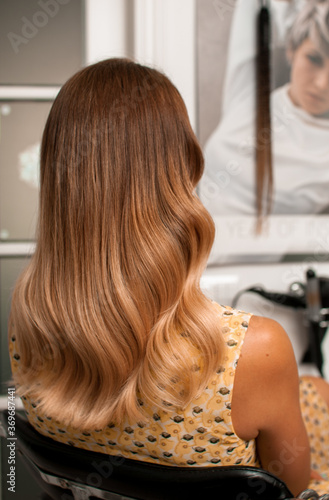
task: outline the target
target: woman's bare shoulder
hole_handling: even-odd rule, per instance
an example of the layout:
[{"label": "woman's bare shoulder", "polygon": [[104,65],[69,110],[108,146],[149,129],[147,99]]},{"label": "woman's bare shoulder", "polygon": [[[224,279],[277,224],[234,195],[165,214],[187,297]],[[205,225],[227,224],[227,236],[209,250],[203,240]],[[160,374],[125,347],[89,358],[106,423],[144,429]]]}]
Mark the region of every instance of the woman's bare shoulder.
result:
[{"label": "woman's bare shoulder", "polygon": [[[252,316],[249,325],[242,348],[236,372],[232,404],[232,421],[238,435],[244,439],[256,438],[262,427],[266,425],[269,410],[278,402],[274,400],[279,397],[276,388],[281,387],[289,396],[298,386],[298,375],[296,362],[292,346],[288,335],[279,323],[271,319],[259,316]],[[293,387],[289,388],[292,383]]]},{"label": "woman's bare shoulder", "polygon": [[283,366],[288,362],[293,362],[295,359],[291,342],[286,332],[278,322],[269,318],[253,315],[250,320],[249,326],[245,338],[240,357],[244,357],[249,359],[249,361],[256,361],[269,370],[273,369],[277,370],[279,366]]}]

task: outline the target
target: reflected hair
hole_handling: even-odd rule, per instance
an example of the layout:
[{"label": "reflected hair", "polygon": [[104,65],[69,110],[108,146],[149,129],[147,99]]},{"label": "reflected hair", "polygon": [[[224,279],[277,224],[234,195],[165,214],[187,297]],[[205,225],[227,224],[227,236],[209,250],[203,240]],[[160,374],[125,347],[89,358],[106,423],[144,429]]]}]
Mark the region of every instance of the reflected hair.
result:
[{"label": "reflected hair", "polygon": [[259,12],[257,19],[257,46],[256,69],[256,124],[255,165],[256,211],[257,215],[256,226],[256,235],[262,232],[264,221],[271,211],[273,194],[273,176],[272,153],[271,113],[270,104],[270,83],[271,79],[270,62],[270,13],[268,7],[262,7]]},{"label": "reflected hair", "polygon": [[329,0],[307,0],[304,6],[299,13],[287,35],[287,49],[293,52],[307,39],[311,39],[316,46],[329,58]]},{"label": "reflected hair", "polygon": [[[15,379],[20,395],[31,397],[45,414],[76,428],[101,428],[111,421],[120,422],[124,419],[143,420],[144,414],[140,399],[168,410],[168,406],[183,408],[202,391],[219,365],[223,350],[223,343],[218,316],[213,304],[202,292],[199,284],[214,238],[214,223],[194,191],[203,171],[203,156],[190,124],[184,103],[178,91],[162,73],[125,59],[110,59],[85,68],[71,78],[62,88],[53,104],[44,131],[41,150],[41,186],[37,246],[30,263],[18,280],[13,295],[9,334],[15,334],[20,356],[20,366]],[[194,369],[196,362],[202,366],[201,372]]]}]

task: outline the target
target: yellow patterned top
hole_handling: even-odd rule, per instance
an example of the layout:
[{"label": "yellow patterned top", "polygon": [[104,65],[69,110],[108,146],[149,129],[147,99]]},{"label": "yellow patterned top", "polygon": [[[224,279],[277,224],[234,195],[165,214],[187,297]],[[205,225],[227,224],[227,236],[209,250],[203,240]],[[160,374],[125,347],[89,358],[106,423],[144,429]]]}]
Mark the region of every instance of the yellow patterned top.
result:
[{"label": "yellow patterned top", "polygon": [[[223,364],[214,375],[202,395],[194,400],[184,411],[166,411],[151,407],[144,407],[150,420],[146,423],[126,421],[118,427],[111,423],[102,430],[92,429],[82,432],[55,420],[40,413],[34,403],[23,396],[23,402],[29,421],[40,433],[59,441],[76,447],[112,455],[120,455],[125,457],[158,464],[178,466],[246,465],[259,466],[256,455],[256,445],[254,440],[244,441],[237,436],[234,430],[231,417],[231,404],[236,368],[251,315],[225,306],[214,305],[218,310],[218,318],[227,347]],[[14,336],[10,342],[10,351],[13,375],[19,368],[19,352]]]}]

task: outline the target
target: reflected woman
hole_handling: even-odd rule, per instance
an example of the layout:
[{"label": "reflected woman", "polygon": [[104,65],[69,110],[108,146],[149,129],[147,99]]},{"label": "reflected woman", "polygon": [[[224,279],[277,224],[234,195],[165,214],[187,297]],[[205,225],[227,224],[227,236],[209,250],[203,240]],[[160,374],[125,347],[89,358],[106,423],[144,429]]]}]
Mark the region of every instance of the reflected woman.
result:
[{"label": "reflected woman", "polygon": [[[329,212],[329,14],[329,0],[309,0],[303,3],[300,11],[300,2],[271,0],[271,14],[274,41],[278,43],[285,36],[287,57],[291,65],[290,82],[271,93],[273,171],[274,189],[272,207],[272,214],[316,214]],[[255,81],[256,18],[259,7],[258,0],[238,0],[234,14],[230,42],[221,121],[206,144],[205,151],[205,175],[201,183],[201,199],[212,215],[256,215],[255,174]],[[294,19],[290,26],[292,15]]]}]

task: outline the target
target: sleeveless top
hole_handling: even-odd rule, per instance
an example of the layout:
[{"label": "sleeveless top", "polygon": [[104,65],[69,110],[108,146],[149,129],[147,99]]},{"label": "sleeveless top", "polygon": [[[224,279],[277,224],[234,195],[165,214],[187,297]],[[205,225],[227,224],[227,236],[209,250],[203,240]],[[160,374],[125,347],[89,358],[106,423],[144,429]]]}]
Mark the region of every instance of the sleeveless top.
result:
[{"label": "sleeveless top", "polygon": [[[92,429],[82,432],[70,426],[65,426],[60,422],[40,413],[37,406],[27,397],[22,398],[28,420],[35,429],[42,434],[53,439],[76,447],[112,455],[119,455],[127,458],[165,465],[180,466],[246,465],[259,466],[256,454],[256,440],[245,441],[239,438],[235,433],[231,417],[231,406],[236,368],[251,315],[231,308],[214,304],[218,311],[218,318],[226,345],[225,355],[221,366],[213,376],[203,393],[192,401],[185,410],[164,410],[143,405],[148,417],[148,423],[126,421],[118,426],[111,423],[103,429]],[[10,341],[10,352],[13,376],[19,368],[19,350],[14,336]]]}]

